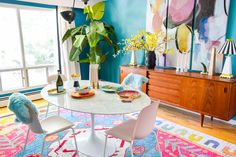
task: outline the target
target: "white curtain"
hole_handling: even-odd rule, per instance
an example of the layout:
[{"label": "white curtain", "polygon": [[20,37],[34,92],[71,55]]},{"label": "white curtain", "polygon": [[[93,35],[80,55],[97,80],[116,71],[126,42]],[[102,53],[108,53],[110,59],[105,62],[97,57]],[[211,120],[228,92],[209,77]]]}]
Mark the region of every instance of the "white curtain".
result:
[{"label": "white curtain", "polygon": [[69,80],[71,74],[74,73],[80,74],[80,64],[76,62],[72,62],[69,60],[69,56],[70,50],[72,46],[72,41],[70,40],[65,41],[62,45],[62,40],[61,40],[66,31],[71,28],[75,27],[75,23],[73,22],[70,24],[62,18],[61,14],[60,14],[61,12],[66,10],[70,10],[71,8],[62,7],[58,7],[58,11],[59,33],[61,54],[62,67],[63,75],[64,73]]}]

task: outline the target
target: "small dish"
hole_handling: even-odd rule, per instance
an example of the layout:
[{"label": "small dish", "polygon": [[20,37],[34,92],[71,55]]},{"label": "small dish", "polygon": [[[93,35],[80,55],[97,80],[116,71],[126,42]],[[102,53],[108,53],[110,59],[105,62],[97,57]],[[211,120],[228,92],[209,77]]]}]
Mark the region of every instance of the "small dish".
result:
[{"label": "small dish", "polygon": [[105,92],[109,93],[113,93],[121,91],[123,89],[122,86],[118,87],[109,85],[104,85],[106,86],[102,86],[101,89],[102,90]]},{"label": "small dish", "polygon": [[121,91],[117,93],[120,98],[122,101],[123,102],[131,102],[135,99],[140,97],[141,96],[139,92],[134,90],[125,90]]},{"label": "small dish", "polygon": [[58,95],[66,93],[66,89],[63,89],[63,91],[59,93],[57,93],[57,89],[53,88],[55,89],[51,89],[47,91],[49,95]]},{"label": "small dish", "polygon": [[74,98],[78,99],[87,98],[91,97],[95,95],[95,92],[92,90],[89,91],[89,92],[85,94],[79,94],[81,93],[77,92],[76,91],[71,93],[71,96]]}]

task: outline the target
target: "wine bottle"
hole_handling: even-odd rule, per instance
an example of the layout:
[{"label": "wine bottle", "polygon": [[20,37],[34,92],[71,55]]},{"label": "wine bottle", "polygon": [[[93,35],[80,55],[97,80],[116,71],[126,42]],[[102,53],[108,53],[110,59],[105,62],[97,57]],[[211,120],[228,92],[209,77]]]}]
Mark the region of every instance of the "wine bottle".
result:
[{"label": "wine bottle", "polygon": [[56,83],[57,93],[60,93],[64,91],[63,85],[63,81],[60,75],[60,70],[58,70],[58,77]]}]

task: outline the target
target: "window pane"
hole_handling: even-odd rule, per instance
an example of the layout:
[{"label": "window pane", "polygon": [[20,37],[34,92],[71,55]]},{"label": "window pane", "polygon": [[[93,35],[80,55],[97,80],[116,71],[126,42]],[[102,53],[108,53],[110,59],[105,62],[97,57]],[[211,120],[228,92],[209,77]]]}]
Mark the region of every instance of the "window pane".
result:
[{"label": "window pane", "polygon": [[0,22],[1,20],[0,29],[0,69],[12,68],[21,67],[22,65],[22,59],[20,43],[19,30],[17,19],[17,14],[16,9],[1,7],[0,8]]},{"label": "window pane", "polygon": [[23,88],[22,76],[21,71],[11,71],[7,72],[2,72],[0,73],[1,77],[3,91],[5,90],[9,90]]},{"label": "window pane", "polygon": [[41,65],[48,64],[57,64],[58,60],[57,59],[57,44],[56,19],[56,15],[55,10],[36,10],[22,9],[20,10],[21,18],[23,35],[26,65],[29,66]]},{"label": "window pane", "polygon": [[29,85],[32,86],[42,85],[47,83],[46,72],[46,68],[41,68],[43,69],[29,69],[28,71],[29,81]]}]

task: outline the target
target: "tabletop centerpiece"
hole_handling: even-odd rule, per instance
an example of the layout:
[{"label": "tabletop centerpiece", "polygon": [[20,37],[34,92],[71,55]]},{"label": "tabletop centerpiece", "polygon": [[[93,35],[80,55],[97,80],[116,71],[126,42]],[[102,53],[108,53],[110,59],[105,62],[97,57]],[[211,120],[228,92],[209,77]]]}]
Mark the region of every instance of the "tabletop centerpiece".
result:
[{"label": "tabletop centerpiece", "polygon": [[150,69],[154,69],[156,65],[156,52],[162,54],[165,59],[165,61],[164,66],[166,63],[166,54],[169,53],[173,52],[172,49],[167,49],[166,43],[171,40],[173,39],[167,39],[166,34],[162,31],[157,32],[153,33],[144,31],[139,31],[137,34],[130,38],[124,39],[122,39],[122,42],[118,43],[120,45],[124,47],[122,49],[118,51],[118,55],[121,52],[131,52],[131,56],[130,65],[136,66],[137,65],[135,52],[139,50],[145,50],[146,53],[145,54],[146,57],[145,62],[147,68]]}]

